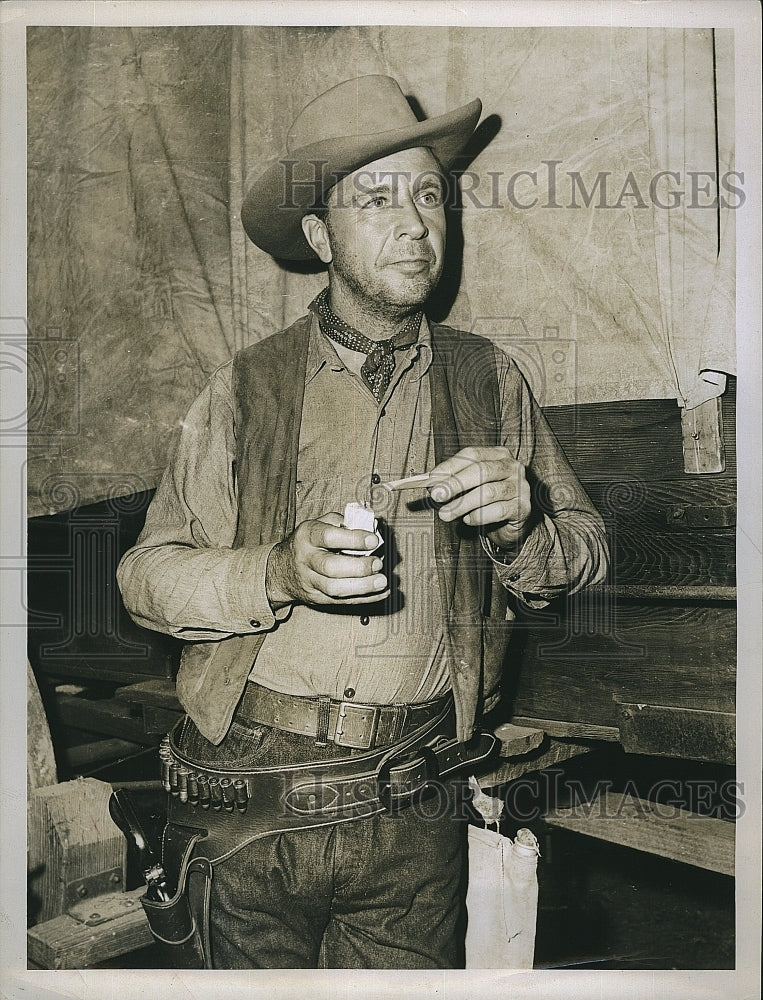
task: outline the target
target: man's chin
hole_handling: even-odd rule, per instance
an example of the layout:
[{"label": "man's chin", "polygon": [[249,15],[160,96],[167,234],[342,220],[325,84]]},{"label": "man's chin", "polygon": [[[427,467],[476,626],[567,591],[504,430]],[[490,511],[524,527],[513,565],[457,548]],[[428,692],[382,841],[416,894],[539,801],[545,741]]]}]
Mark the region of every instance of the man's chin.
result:
[{"label": "man's chin", "polygon": [[422,308],[435,289],[437,282],[432,280],[430,273],[417,272],[409,275],[404,274],[397,280],[388,284],[388,291],[384,297],[392,306],[410,308]]}]

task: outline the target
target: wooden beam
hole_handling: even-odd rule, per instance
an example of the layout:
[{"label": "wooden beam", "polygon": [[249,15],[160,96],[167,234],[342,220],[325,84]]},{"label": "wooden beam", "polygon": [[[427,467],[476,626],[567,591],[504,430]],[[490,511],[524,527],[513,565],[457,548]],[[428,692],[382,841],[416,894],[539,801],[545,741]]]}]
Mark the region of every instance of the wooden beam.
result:
[{"label": "wooden beam", "polygon": [[124,686],[116,690],[115,698],[122,701],[172,710],[182,713],[182,708],[176,694],[176,685],[173,679],[158,678]]},{"label": "wooden beam", "polygon": [[131,756],[145,750],[145,745],[119,739],[106,739],[70,747],[63,749],[63,757],[70,771],[75,773],[86,770],[106,761],[113,761],[117,759]]},{"label": "wooden beam", "polygon": [[508,722],[495,727],[494,733],[501,741],[500,757],[506,758],[522,756],[539,747],[544,740],[545,734],[541,728],[521,726]]},{"label": "wooden beam", "polygon": [[537,748],[520,757],[504,761],[496,766],[493,770],[477,775],[482,788],[492,788],[509,783],[525,775],[550,768],[563,761],[592,751],[596,747],[593,742],[583,743],[566,740],[549,739],[547,736],[543,743]]},{"label": "wooden beam", "polygon": [[700,760],[733,765],[736,754],[736,713],[681,706],[621,702],[620,738],[626,752]]},{"label": "wooden beam", "polygon": [[727,875],[734,876],[735,850],[735,825],[731,822],[700,815],[670,804],[653,802],[632,796],[609,792],[593,800],[567,808],[558,808],[544,817],[549,825],[625,846]]},{"label": "wooden beam", "polygon": [[53,784],[57,781],[56,760],[47,717],[34,673],[27,659],[27,789],[28,797],[33,789]]},{"label": "wooden beam", "polygon": [[601,589],[615,600],[619,599],[658,602],[674,602],[691,601],[735,603],[737,595],[736,586],[700,585],[673,585],[626,584],[606,586]]},{"label": "wooden beam", "polygon": [[681,415],[682,442],[684,462],[684,471],[689,474],[722,473],[725,469],[725,452],[721,412],[721,402],[719,397],[714,397],[690,409],[682,408]]},{"label": "wooden beam", "polygon": [[80,779],[37,789],[30,794],[28,809],[28,841],[29,895],[37,909],[30,905],[35,917],[42,922],[63,913],[74,899],[91,898],[96,893],[125,886],[126,864],[126,841],[112,820],[108,808],[111,785],[93,778]]},{"label": "wooden beam", "polygon": [[30,928],[27,932],[27,952],[30,965],[47,970],[57,970],[86,968],[101,962],[118,957],[153,942],[146,917],[139,900],[145,892],[145,885],[129,892],[95,897],[88,905],[87,914],[83,911],[76,917],[69,912]]},{"label": "wooden beam", "polygon": [[147,734],[142,714],[139,710],[128,703],[114,699],[95,700],[77,696],[64,696],[57,698],[57,709],[60,722],[75,729],[106,734],[107,736],[148,745],[159,743],[158,736]]},{"label": "wooden beam", "polygon": [[528,716],[514,716],[511,721],[520,726],[533,726],[539,728],[551,736],[565,738],[580,738],[595,739],[618,742],[620,737],[619,727],[590,724],[584,722],[548,719],[541,719]]}]

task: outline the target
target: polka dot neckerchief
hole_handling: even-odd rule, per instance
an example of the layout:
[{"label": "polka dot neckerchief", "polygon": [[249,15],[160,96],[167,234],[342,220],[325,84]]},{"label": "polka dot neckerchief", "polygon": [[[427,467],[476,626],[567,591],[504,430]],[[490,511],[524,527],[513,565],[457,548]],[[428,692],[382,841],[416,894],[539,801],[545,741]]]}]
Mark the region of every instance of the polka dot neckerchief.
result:
[{"label": "polka dot neckerchief", "polygon": [[422,312],[417,312],[408,319],[403,327],[391,338],[380,341],[371,340],[342,320],[328,306],[328,287],[325,287],[310,304],[309,309],[317,315],[321,331],[332,340],[349,349],[366,354],[366,359],[361,368],[361,376],[379,403],[384,397],[395,370],[394,351],[407,347],[416,342],[422,316]]}]

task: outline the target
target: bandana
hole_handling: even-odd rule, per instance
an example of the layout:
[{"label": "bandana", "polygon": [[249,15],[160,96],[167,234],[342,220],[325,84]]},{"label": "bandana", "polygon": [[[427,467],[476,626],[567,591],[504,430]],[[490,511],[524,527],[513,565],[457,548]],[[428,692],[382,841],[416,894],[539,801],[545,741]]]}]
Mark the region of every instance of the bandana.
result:
[{"label": "bandana", "polygon": [[407,347],[416,342],[422,316],[420,311],[411,316],[400,330],[391,338],[380,341],[371,340],[342,320],[328,306],[328,286],[318,294],[308,308],[317,315],[322,332],[337,343],[349,349],[366,354],[366,359],[361,368],[361,376],[379,403],[384,398],[395,370],[394,351]]}]

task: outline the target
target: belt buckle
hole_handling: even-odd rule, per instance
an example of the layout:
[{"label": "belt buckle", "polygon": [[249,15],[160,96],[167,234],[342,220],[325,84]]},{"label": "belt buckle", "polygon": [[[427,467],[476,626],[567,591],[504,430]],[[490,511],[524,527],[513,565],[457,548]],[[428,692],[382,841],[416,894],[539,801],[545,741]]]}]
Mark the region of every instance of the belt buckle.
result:
[{"label": "belt buckle", "polygon": [[[380,712],[379,706],[365,705],[343,701],[339,703],[336,725],[333,740],[335,744],[353,749],[371,749],[374,745],[379,724]],[[345,732],[345,724],[356,714],[363,716],[371,715],[370,728],[367,734],[363,739],[353,736],[352,732]],[[347,728],[352,729],[351,722]]]}]

